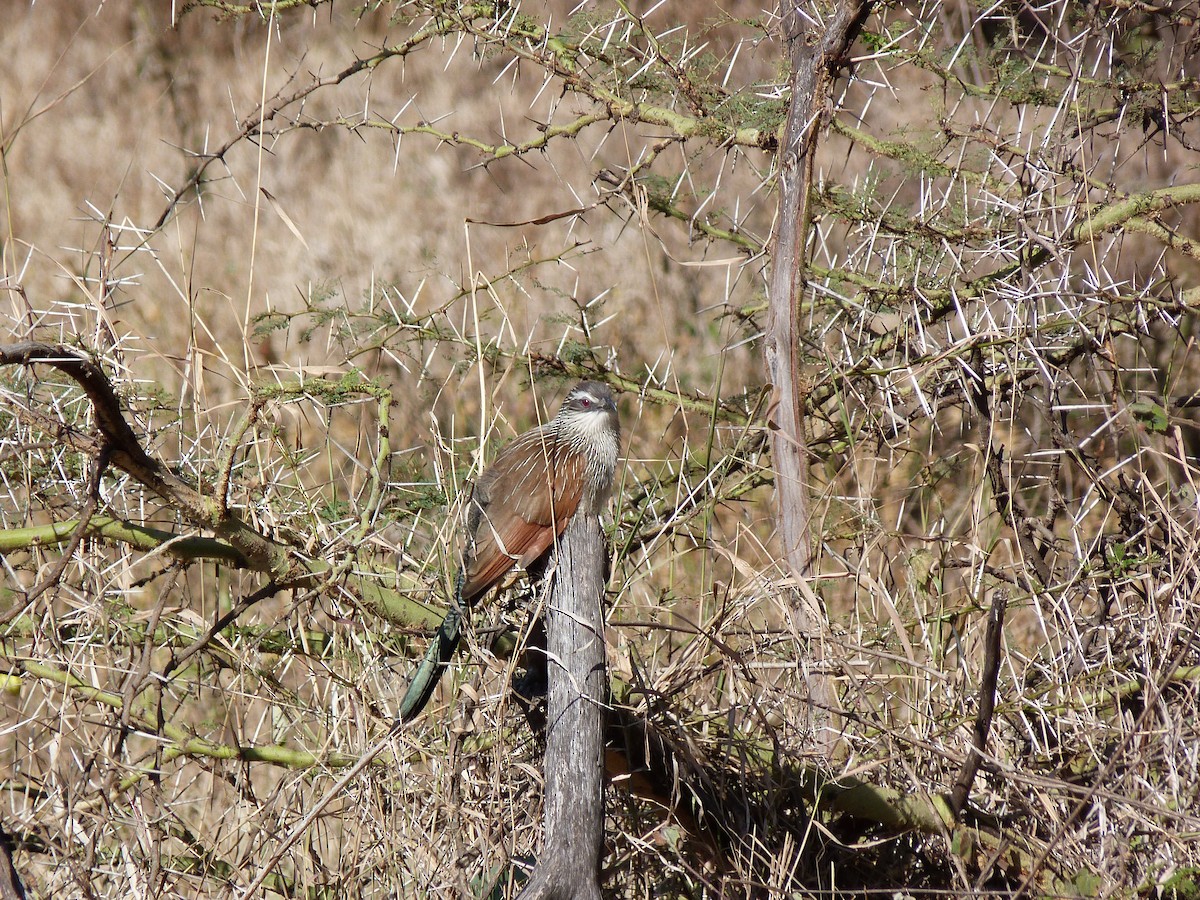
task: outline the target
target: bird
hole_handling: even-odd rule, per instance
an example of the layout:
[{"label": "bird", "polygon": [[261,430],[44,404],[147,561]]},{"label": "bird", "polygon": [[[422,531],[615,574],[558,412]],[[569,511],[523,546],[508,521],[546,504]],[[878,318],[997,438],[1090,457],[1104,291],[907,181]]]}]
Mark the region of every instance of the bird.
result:
[{"label": "bird", "polygon": [[428,701],[459,644],[463,612],[493,588],[516,564],[527,571],[544,561],[574,514],[599,515],[610,498],[620,450],[620,425],[615,399],[609,385],[595,381],[581,381],[567,395],[554,418],[512,440],[477,480],[470,495],[454,597],[447,614],[401,701],[399,721],[405,723],[416,717]]}]

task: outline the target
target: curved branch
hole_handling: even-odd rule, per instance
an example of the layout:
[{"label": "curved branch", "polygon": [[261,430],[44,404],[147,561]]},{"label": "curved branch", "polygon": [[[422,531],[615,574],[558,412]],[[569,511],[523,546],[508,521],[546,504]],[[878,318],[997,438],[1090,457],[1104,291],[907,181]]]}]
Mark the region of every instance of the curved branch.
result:
[{"label": "curved branch", "polygon": [[[270,573],[277,582],[288,583],[314,574],[314,568],[292,557],[289,548],[257,533],[231,511],[223,511],[219,503],[185,481],[145,451],[123,414],[119,400],[108,377],[96,362],[79,352],[63,345],[28,341],[0,346],[0,365],[47,365],[69,376],[80,386],[91,402],[98,427],[106,439],[113,465],[125,472],[180,512],[195,526],[211,530],[227,540],[245,559],[249,568]],[[326,568],[322,563],[316,571]]]},{"label": "curved branch", "polygon": [[[429,627],[440,621],[440,615],[407,595],[405,589],[388,587],[369,573],[350,572],[348,566],[336,569],[324,559],[306,559],[287,545],[261,535],[211,497],[188,484],[144,450],[121,410],[120,402],[106,374],[96,362],[71,348],[32,341],[0,346],[0,365],[49,365],[74,379],[91,401],[98,426],[105,439],[100,445],[75,432],[65,438],[83,452],[95,454],[101,446],[111,451],[110,461],[161,498],[198,528],[215,532],[217,538],[185,537],[107,517],[93,518],[87,530],[149,552],[160,548],[183,559],[213,558],[269,575],[281,589],[311,585],[335,575],[344,576],[344,587],[384,620],[410,627]],[[38,540],[60,543],[80,528],[77,521],[0,532],[0,551],[29,546]],[[403,573],[387,572],[387,578],[404,578],[408,592],[426,588]],[[35,424],[43,428],[47,424],[38,417]],[[30,418],[18,410],[13,415]]]},{"label": "curved branch", "polygon": [[[143,552],[163,551],[176,559],[184,561],[213,560],[238,568],[248,568],[247,561],[241,553],[224,541],[195,535],[183,535],[109,516],[93,516],[87,523],[83,533],[85,537],[97,537],[126,545]],[[66,543],[83,522],[80,518],[46,524],[0,531],[0,552],[8,553],[37,545],[46,546]]]},{"label": "curved branch", "polygon": [[[327,78],[315,77],[307,84],[286,97],[277,94],[264,106],[257,108],[242,120],[238,132],[214,151],[196,154],[198,162],[188,179],[178,188],[174,190],[168,204],[156,222],[153,230],[157,231],[168,221],[182,199],[204,182],[209,168],[214,162],[221,161],[240,142],[264,134],[266,122],[273,121],[290,108],[301,103],[321,88],[336,85],[360,73],[372,70],[386,60],[395,57],[404,57],[433,37],[451,33],[458,27],[449,16],[433,16],[428,23],[400,44],[382,48],[374,55],[356,60],[342,70]],[[228,12],[239,14],[246,11],[243,6],[236,4],[224,4],[217,0],[210,0],[209,4],[223,8]]]},{"label": "curved branch", "polygon": [[[182,757],[259,762],[292,769],[307,769],[317,766],[329,768],[344,768],[358,763],[360,757],[334,752],[324,754],[278,745],[235,745],[220,743],[194,735],[187,729],[168,721],[161,721],[152,708],[139,706],[129,710],[131,724],[149,734],[160,734],[171,742],[163,750],[162,763]],[[125,700],[118,694],[97,688],[67,670],[35,660],[6,657],[4,663],[19,671],[23,677],[58,685],[76,697],[88,702],[117,711],[126,710]],[[126,791],[148,776],[157,774],[160,768],[146,768],[135,770],[114,786],[112,793],[91,802],[105,802],[112,795]]]}]

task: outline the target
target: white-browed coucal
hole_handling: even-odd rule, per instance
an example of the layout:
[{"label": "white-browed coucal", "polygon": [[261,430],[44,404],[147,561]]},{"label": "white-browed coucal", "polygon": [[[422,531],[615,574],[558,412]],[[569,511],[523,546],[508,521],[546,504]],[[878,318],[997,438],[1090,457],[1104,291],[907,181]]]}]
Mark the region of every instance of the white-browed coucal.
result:
[{"label": "white-browed coucal", "polygon": [[615,399],[608,385],[586,380],[572,388],[553,420],[514,439],[477,480],[470,498],[456,592],[449,611],[401,702],[400,719],[408,722],[424,708],[460,640],[462,611],[495,586],[515,564],[527,568],[546,557],[574,514],[598,515],[610,496],[619,453],[620,431]]}]

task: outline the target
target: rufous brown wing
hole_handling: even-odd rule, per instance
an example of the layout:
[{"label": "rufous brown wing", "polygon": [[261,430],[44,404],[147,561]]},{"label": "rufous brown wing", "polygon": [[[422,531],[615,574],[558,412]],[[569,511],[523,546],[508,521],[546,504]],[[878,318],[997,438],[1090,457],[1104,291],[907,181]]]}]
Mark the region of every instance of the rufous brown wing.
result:
[{"label": "rufous brown wing", "polygon": [[465,549],[467,561],[461,595],[462,602],[469,604],[492,587],[514,566],[527,567],[545,553],[564,529],[579,505],[584,486],[584,456],[564,440],[545,429],[537,429],[523,435],[508,446],[485,472],[474,488],[468,520],[469,545]]}]

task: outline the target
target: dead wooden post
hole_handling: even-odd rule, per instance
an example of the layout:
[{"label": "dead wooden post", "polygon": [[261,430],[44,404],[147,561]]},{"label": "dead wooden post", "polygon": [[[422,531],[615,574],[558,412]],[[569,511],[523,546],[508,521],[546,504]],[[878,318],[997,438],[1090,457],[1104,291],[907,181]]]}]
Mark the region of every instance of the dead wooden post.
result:
[{"label": "dead wooden post", "polygon": [[14,842],[4,828],[0,825],[0,900],[26,900],[27,895],[24,886],[12,861]]},{"label": "dead wooden post", "polygon": [[608,699],[602,604],[606,567],[606,547],[597,516],[582,511],[573,518],[559,539],[545,617],[546,623],[549,685],[545,763],[544,826],[541,851],[531,879],[519,896],[520,900],[599,900],[599,864],[603,841],[603,747],[604,711]]}]

